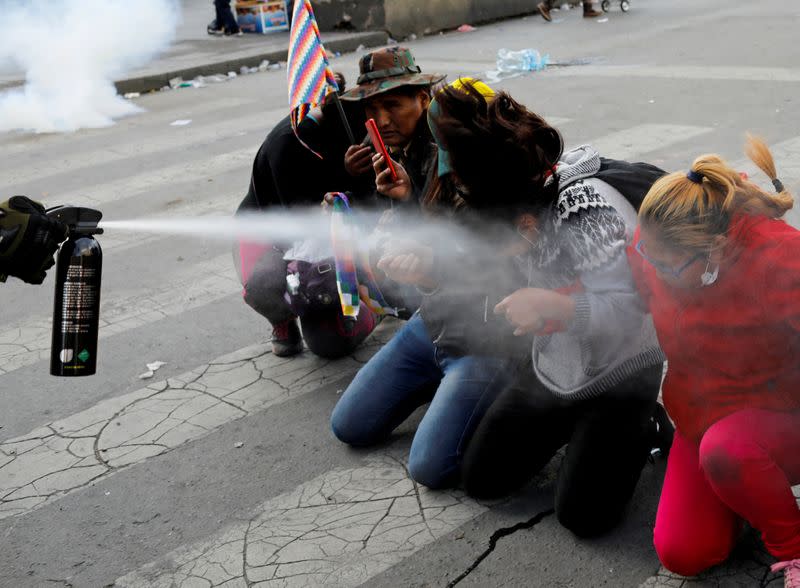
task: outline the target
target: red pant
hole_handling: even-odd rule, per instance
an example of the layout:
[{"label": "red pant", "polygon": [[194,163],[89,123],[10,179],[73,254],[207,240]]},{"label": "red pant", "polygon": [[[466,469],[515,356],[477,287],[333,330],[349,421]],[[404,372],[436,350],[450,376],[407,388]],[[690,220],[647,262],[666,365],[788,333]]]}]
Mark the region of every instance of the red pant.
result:
[{"label": "red pant", "polygon": [[660,561],[670,571],[689,577],[726,560],[737,539],[744,519],[761,532],[763,541],[769,552],[780,560],[800,558],[800,511],[790,485],[800,483],[800,412],[780,412],[761,410],[743,410],[718,421],[707,430],[698,447],[676,432],[670,455],[656,519],[654,542]]}]

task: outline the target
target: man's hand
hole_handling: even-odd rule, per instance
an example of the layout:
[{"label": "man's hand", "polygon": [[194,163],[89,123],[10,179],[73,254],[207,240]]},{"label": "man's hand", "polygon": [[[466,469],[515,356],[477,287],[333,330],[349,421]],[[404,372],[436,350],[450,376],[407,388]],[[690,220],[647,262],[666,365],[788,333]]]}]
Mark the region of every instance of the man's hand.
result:
[{"label": "man's hand", "polygon": [[392,162],[398,177],[397,182],[393,181],[391,171],[386,163],[382,154],[375,154],[372,158],[372,164],[376,174],[376,188],[378,192],[394,200],[405,201],[411,197],[412,190],[410,177],[402,165],[393,160]]},{"label": "man's hand", "polygon": [[432,249],[408,240],[394,240],[387,243],[384,253],[376,265],[381,270],[392,280],[399,283],[415,285],[425,287],[436,287],[431,275],[433,267],[434,254]]},{"label": "man's hand", "polygon": [[519,336],[538,333],[544,329],[548,321],[570,322],[574,318],[575,310],[575,304],[571,297],[549,290],[534,288],[524,288],[513,293],[497,304],[494,310],[495,314],[504,315],[510,324],[515,327],[514,335]]},{"label": "man's hand", "polygon": [[67,227],[60,222],[46,216],[44,207],[39,203],[22,196],[15,196],[0,205],[0,275],[17,277],[28,283],[42,284],[47,270],[54,265],[53,255],[67,236]]},{"label": "man's hand", "polygon": [[345,154],[344,161],[345,170],[353,177],[361,176],[369,172],[372,167],[372,157],[373,151],[371,146],[357,145],[351,145],[347,150]]}]

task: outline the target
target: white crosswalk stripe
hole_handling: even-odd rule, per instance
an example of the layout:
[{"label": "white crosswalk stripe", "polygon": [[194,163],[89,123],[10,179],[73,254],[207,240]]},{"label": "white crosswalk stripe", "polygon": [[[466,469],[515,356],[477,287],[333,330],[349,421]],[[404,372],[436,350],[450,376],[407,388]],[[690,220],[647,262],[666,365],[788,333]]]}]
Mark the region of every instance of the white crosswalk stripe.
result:
[{"label": "white crosswalk stripe", "polygon": [[665,124],[642,124],[600,137],[590,142],[602,156],[617,159],[627,160],[668,146],[687,141],[712,131],[712,128],[685,125]]},{"label": "white crosswalk stripe", "polygon": [[[141,156],[151,156],[177,151],[207,147],[221,140],[246,134],[254,131],[254,121],[252,113],[246,111],[246,114],[226,119],[223,126],[217,121],[174,128],[174,132],[151,140],[145,143],[134,142],[121,145],[113,149],[101,148],[87,152],[67,153],[63,157],[46,160],[37,159],[23,169],[11,169],[7,182],[11,186],[32,181],[43,182],[52,176],[67,173],[76,174],[86,169]],[[259,117],[256,129],[259,136],[267,134],[260,129],[269,129],[287,114],[285,108],[265,112]]]},{"label": "white crosswalk stripe", "polygon": [[417,485],[409,478],[403,464],[389,457],[371,459],[361,468],[330,471],[260,505],[247,522],[230,527],[208,540],[176,550],[160,561],[118,579],[116,585],[129,588],[167,588],[205,582],[214,586],[322,586],[355,587],[484,512],[487,508],[455,491],[431,491]]},{"label": "white crosswalk stripe", "polygon": [[[72,191],[54,194],[43,199],[46,206],[67,202],[77,205],[98,207],[169,185],[204,178],[209,178],[236,170],[248,170],[252,164],[254,149],[249,146],[224,153],[173,165],[158,169],[147,170],[133,176],[124,177],[110,182]],[[176,193],[175,197],[191,198],[191,193]]]},{"label": "white crosswalk stripe", "polygon": [[588,65],[578,68],[553,68],[546,71],[544,75],[555,77],[605,77],[617,79],[622,78],[648,78],[681,80],[718,81],[775,82],[795,83],[800,81],[800,69],[775,67],[721,66],[698,66],[685,64],[671,66],[667,65],[650,66],[646,65]]},{"label": "white crosswalk stripe", "polygon": [[[90,145],[98,139],[108,135],[117,134],[140,128],[155,129],[182,117],[186,106],[178,105],[173,108],[160,109],[159,112],[125,118],[120,120],[113,127],[96,129],[84,131],[78,136],[72,133],[53,135],[42,137],[35,135],[21,137],[12,142],[5,141],[1,144],[4,157],[9,157],[21,154],[28,155],[32,158],[39,158],[43,149],[65,147],[71,152],[77,151],[86,144]],[[191,108],[192,116],[197,117],[201,115],[217,112],[226,109],[251,108],[258,104],[251,99],[232,97],[208,100]]]}]

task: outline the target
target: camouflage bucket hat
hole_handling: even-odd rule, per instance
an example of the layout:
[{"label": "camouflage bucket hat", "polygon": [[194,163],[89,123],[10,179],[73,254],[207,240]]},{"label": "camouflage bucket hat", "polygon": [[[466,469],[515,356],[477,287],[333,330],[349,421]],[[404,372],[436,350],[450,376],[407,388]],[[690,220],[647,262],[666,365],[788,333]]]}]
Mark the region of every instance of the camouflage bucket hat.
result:
[{"label": "camouflage bucket hat", "polygon": [[445,76],[438,74],[422,74],[420,67],[416,65],[413,55],[409,49],[401,47],[392,47],[378,50],[365,55],[361,59],[359,65],[360,73],[356,87],[340,95],[341,100],[358,101],[404,86],[429,86],[444,80]]}]

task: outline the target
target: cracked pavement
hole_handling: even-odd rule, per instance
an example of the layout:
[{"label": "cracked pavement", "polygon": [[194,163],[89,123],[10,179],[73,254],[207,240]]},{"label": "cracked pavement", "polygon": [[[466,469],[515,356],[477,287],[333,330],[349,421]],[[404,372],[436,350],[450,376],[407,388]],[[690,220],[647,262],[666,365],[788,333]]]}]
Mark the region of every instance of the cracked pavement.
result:
[{"label": "cracked pavement", "polygon": [[305,483],[293,491],[266,501],[249,520],[237,522],[215,538],[173,552],[160,560],[118,579],[114,585],[128,588],[255,587],[297,588],[319,586],[357,586],[376,574],[390,567],[484,512],[486,508],[455,490],[434,492],[415,484],[408,476],[404,464],[389,456],[370,458],[363,467],[331,471]]},{"label": "cracked pavement", "polygon": [[207,365],[177,377],[154,383],[134,392],[103,401],[84,411],[48,424],[29,433],[0,443],[0,518],[23,514],[113,474],[120,469],[166,452],[204,436],[225,424],[310,392],[330,381],[351,376],[386,340],[396,328],[396,321],[386,320],[354,356],[334,361],[323,360],[308,353],[292,358],[279,358],[271,354],[268,345],[255,345],[215,360]]}]

